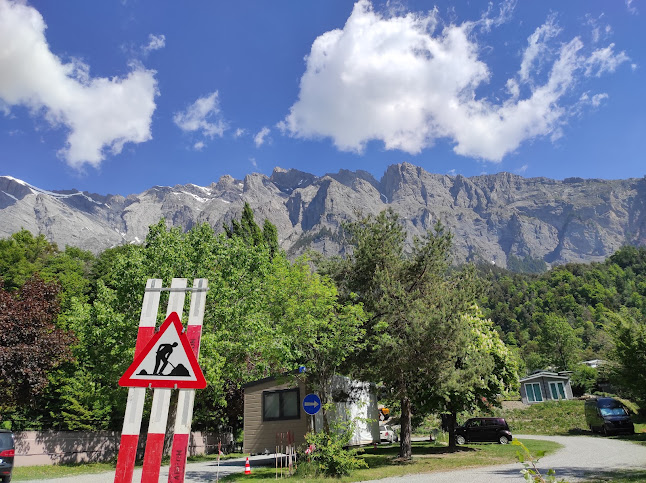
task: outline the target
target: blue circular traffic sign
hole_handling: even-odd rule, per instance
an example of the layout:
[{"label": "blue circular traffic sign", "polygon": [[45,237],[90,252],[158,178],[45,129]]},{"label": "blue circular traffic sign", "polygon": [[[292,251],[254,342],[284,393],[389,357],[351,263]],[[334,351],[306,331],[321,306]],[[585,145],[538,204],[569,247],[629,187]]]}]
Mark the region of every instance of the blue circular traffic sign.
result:
[{"label": "blue circular traffic sign", "polygon": [[320,410],[321,406],[321,400],[316,394],[310,393],[304,397],[303,401],[302,406],[305,412],[310,415],[314,415]]}]

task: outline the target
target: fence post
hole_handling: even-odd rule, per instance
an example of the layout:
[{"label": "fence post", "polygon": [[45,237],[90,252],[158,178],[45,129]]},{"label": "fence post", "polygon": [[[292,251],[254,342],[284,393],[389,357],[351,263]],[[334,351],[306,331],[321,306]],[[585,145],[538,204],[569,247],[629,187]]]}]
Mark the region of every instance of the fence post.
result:
[{"label": "fence post", "polygon": [[[168,483],[176,482],[180,483],[184,482],[186,462],[191,429],[195,393],[195,389],[180,389],[179,392],[170,463]],[[188,323],[186,330],[188,339],[197,360],[199,356],[200,342],[206,301],[207,279],[194,279]]]},{"label": "fence post", "polygon": [[[145,388],[130,387],[128,391],[128,396],[116,467],[114,483],[131,483],[133,475],[145,398]],[[135,358],[154,334],[160,298],[160,290],[146,290],[144,294],[135,350]],[[162,288],[162,279],[148,279],[146,289]]]},{"label": "fence post", "polygon": [[[161,464],[163,454],[164,442],[172,389],[162,388],[155,388],[153,394],[153,398],[144,458],[141,483],[158,483]],[[185,297],[185,290],[175,291],[171,289],[182,289],[186,288],[187,280],[173,277],[166,316],[168,317],[173,311],[177,313],[181,319]]]}]

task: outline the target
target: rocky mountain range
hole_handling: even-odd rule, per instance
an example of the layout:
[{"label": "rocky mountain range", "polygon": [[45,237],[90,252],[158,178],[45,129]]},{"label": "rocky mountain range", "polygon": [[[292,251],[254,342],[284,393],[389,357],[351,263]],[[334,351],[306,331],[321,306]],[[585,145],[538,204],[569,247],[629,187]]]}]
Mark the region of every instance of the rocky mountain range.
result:
[{"label": "rocky mountain range", "polygon": [[45,191],[9,176],[0,176],[0,237],[7,237],[23,227],[61,246],[72,245],[97,253],[107,248],[127,243],[140,243],[145,239],[149,226],[164,217],[168,225],[189,229],[196,224],[208,223],[217,231],[241,213],[245,202],[249,202],[260,224],[266,217],[277,226],[280,244],[293,257],[310,247],[326,255],[343,253],[339,228],[344,220],[356,219],[357,213],[376,214],[389,207],[399,214],[410,237],[423,235],[438,219],[453,232],[456,262],[470,260],[492,262],[504,267],[512,257],[544,261],[549,265],[603,260],[624,244],[646,244],[646,178],[621,180],[569,178],[561,181],[544,178],[528,178],[508,173],[470,177],[433,174],[407,163],[390,166],[379,181],[366,171],[341,171],[319,177],[305,172],[275,168],[271,176],[254,173],[239,181],[227,175],[207,186],[177,185],[173,187],[155,186],[139,194],[122,195],[100,195],[76,191]]}]

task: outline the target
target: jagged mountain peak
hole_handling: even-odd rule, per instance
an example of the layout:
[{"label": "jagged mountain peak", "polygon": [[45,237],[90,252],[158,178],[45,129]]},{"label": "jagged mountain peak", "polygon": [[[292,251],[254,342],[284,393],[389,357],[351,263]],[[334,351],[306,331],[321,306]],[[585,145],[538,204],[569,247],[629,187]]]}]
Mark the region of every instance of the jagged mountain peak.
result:
[{"label": "jagged mountain peak", "polygon": [[305,188],[313,183],[317,178],[315,175],[295,169],[287,170],[277,167],[273,171],[271,177],[269,178],[280,191],[288,194],[299,188]]},{"label": "jagged mountain peak", "polygon": [[408,163],[390,165],[379,181],[367,171],[342,169],[321,177],[295,169],[275,168],[270,176],[253,172],[240,181],[226,174],[206,187],[190,183],[171,187],[155,186],[139,194],[103,196],[74,190],[46,191],[9,176],[0,177],[0,236],[5,237],[25,227],[35,234],[41,233],[61,246],[68,244],[98,252],[113,245],[142,242],[149,226],[164,217],[168,225],[189,229],[197,223],[208,223],[217,231],[239,214],[245,201],[250,204],[260,224],[266,217],[277,226],[281,246],[294,256],[311,247],[327,255],[343,253],[339,228],[344,221],[354,219],[357,213],[375,214],[389,206],[396,211],[410,236],[421,235],[438,220],[453,232],[456,260],[492,260],[504,267],[509,256],[528,257],[552,263],[601,260],[626,243],[641,244],[646,243],[646,179],[606,181],[574,178],[561,181],[544,178],[529,178],[506,172],[470,177],[435,174]]}]

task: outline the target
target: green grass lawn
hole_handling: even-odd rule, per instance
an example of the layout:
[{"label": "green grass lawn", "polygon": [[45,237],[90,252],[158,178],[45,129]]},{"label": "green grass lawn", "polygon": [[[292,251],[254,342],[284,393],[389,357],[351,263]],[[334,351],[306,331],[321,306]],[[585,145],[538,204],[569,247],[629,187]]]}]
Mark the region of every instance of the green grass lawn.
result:
[{"label": "green grass lawn", "polygon": [[[507,421],[513,434],[567,435],[591,435],[586,422],[584,412],[584,401],[570,400],[566,401],[548,401],[538,404],[531,405],[526,408],[518,409],[498,410],[495,414],[504,417]],[[622,435],[611,437],[635,442],[646,446],[646,423],[633,414],[632,418],[635,423],[635,435]]]},{"label": "green grass lawn", "polygon": [[106,472],[115,470],[115,464],[111,463],[85,463],[87,464],[54,465],[34,466],[18,467],[14,468],[13,473],[12,481],[22,481],[36,479],[47,479],[86,474],[93,474]]},{"label": "green grass lawn", "polygon": [[[636,434],[628,436],[621,436],[621,438],[630,441],[646,446],[646,423],[635,423],[635,432]],[[646,477],[642,480],[646,482]]]},{"label": "green grass lawn", "polygon": [[[519,448],[511,445],[487,444],[466,445],[459,447],[457,451],[451,452],[446,446],[427,442],[413,442],[413,460],[409,462],[399,462],[398,457],[399,445],[380,446],[375,449],[367,447],[361,456],[367,464],[368,468],[354,471],[350,476],[333,480],[338,481],[353,481],[370,480],[391,477],[404,476],[408,474],[425,473],[454,470],[473,467],[503,464],[517,462],[516,453]],[[236,474],[227,476],[223,481],[240,481],[245,480],[268,481],[276,479],[276,468],[254,468],[251,475]],[[534,455],[538,451],[552,452],[562,446],[554,442],[533,440],[522,441]],[[289,480],[295,482],[330,481],[330,479],[318,479],[293,477]],[[522,468],[519,462],[519,473]]]},{"label": "green grass lawn", "polygon": [[[371,448],[366,450],[363,457],[369,465],[368,469],[358,470],[350,477],[341,481],[351,481],[372,479],[416,473],[448,470],[463,467],[488,465],[514,462],[517,448],[495,444],[467,445],[457,452],[450,454],[442,444],[414,443],[414,458],[412,463],[397,463],[395,458],[398,451],[398,446],[379,446],[377,450]],[[562,435],[589,434],[584,416],[583,401],[549,401],[522,409],[498,411],[497,415],[505,417],[513,433],[518,434]],[[90,474],[110,471],[114,471],[115,463],[108,463],[23,467],[14,468],[14,481],[54,478],[82,474]],[[646,422],[637,419],[635,429],[637,434],[630,436],[612,436],[646,446]],[[600,479],[595,481],[616,481],[621,482],[646,481],[644,472],[629,472],[607,480]],[[527,445],[531,452],[543,449],[552,450],[559,446],[554,443],[531,441]],[[252,474],[252,479],[275,478],[275,470],[258,468]],[[189,462],[203,461],[216,459],[216,455],[189,457]],[[222,458],[241,457],[242,453],[235,453]],[[440,443],[445,436],[440,434]]]},{"label": "green grass lawn", "polygon": [[[116,461],[105,463],[85,463],[18,467],[14,468],[12,481],[23,481],[35,479],[48,479],[87,474],[93,474],[107,472],[114,472],[116,467]],[[188,457],[188,463],[194,462],[216,460],[218,455],[200,455]],[[221,460],[246,456],[241,453],[231,453],[226,455],[221,456]],[[170,462],[167,457],[161,463],[166,465]],[[142,462],[138,462],[137,466],[141,466]]]}]

